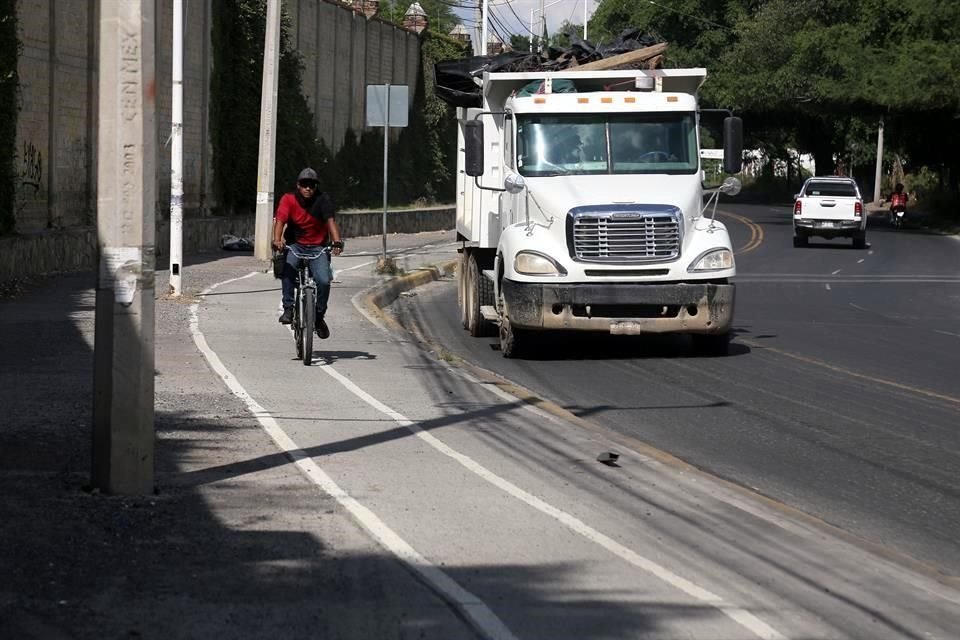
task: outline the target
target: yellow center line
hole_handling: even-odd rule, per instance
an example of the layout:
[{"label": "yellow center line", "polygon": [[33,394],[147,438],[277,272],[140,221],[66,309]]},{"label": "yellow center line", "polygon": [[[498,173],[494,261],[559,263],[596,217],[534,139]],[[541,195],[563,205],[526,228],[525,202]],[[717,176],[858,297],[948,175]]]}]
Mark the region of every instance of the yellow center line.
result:
[{"label": "yellow center line", "polygon": [[750,238],[744,246],[734,251],[736,255],[741,255],[755,249],[761,245],[764,239],[764,233],[762,227],[746,217],[741,215],[718,211],[719,215],[725,216],[736,220],[747,226],[751,234]]},{"label": "yellow center line", "polygon": [[799,355],[750,340],[738,337],[738,341],[752,348],[756,348],[775,353],[808,364],[825,368],[838,373],[912,393],[958,405],[960,405],[960,398],[953,396],[938,393],[907,385],[889,380],[855,372],[817,359]]}]

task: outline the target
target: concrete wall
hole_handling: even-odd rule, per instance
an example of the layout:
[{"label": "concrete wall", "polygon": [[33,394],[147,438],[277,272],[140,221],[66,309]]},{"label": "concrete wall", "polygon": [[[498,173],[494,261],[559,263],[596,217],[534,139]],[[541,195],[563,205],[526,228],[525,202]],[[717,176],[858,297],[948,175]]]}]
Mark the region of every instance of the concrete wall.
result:
[{"label": "concrete wall", "polygon": [[[96,216],[96,140],[99,0],[19,0],[18,17],[23,52],[18,65],[21,87],[16,146],[19,172],[16,203],[16,230],[24,235],[44,230],[75,229],[93,224]],[[365,88],[368,83],[410,84],[413,97],[419,59],[419,42],[416,34],[355,13],[339,2],[328,0],[284,0],[283,6],[291,21],[293,45],[302,53],[304,64],[303,90],[315,112],[317,133],[334,151],[341,146],[347,128],[363,128]],[[186,219],[204,216],[213,206],[213,176],[208,114],[210,77],[213,62],[211,47],[213,0],[187,0],[186,6],[184,56],[184,206]],[[171,126],[172,0],[156,0],[156,51],[158,170],[158,223],[168,218],[170,153],[167,143]],[[253,200],[257,185],[247,185],[250,195]]]},{"label": "concrete wall", "polygon": [[[11,237],[0,237],[0,283],[26,279],[51,274],[96,269],[97,241],[95,228],[89,227],[37,232]],[[189,254],[213,251],[220,247],[221,236],[227,234],[252,238],[254,231],[254,215],[230,217],[196,217],[186,219],[183,232],[184,252]],[[455,213],[451,206],[388,212],[388,233],[410,233],[450,229],[454,227]],[[382,211],[341,212],[337,217],[343,236],[347,238],[382,234]],[[169,247],[169,226],[163,221],[158,224],[156,240],[158,255],[166,255]]]}]

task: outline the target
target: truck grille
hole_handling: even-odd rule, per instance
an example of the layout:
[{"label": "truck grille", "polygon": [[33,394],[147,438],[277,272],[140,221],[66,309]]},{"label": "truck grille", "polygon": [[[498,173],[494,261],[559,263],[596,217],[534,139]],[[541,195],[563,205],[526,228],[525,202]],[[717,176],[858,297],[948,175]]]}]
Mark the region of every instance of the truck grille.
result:
[{"label": "truck grille", "polygon": [[621,263],[670,261],[679,256],[682,240],[682,218],[679,210],[674,207],[659,206],[653,207],[645,206],[634,209],[581,207],[570,211],[569,237],[572,245],[572,257],[577,260],[591,262]]}]

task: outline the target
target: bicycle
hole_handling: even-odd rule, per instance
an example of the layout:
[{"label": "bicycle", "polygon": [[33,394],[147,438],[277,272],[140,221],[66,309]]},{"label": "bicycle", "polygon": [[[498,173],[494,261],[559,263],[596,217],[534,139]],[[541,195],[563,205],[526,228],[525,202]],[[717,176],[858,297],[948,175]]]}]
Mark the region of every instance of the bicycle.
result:
[{"label": "bicycle", "polygon": [[298,253],[291,247],[286,248],[297,257],[297,283],[294,295],[294,313],[291,325],[294,335],[297,358],[302,360],[305,366],[311,365],[313,357],[312,349],[314,332],[316,327],[316,307],[317,291],[316,284],[310,272],[309,262],[320,257],[325,252],[330,253],[330,247],[326,246],[317,250]]}]

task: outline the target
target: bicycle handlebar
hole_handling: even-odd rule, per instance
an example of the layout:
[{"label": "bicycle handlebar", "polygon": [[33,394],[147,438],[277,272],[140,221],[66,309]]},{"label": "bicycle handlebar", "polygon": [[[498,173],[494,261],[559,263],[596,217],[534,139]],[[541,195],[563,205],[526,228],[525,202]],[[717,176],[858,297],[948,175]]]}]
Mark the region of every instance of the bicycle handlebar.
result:
[{"label": "bicycle handlebar", "polygon": [[287,248],[295,257],[305,260],[312,260],[317,258],[324,253],[330,253],[332,247],[325,246],[315,252],[311,251],[311,252],[302,254],[297,252],[292,245],[288,245]]}]

